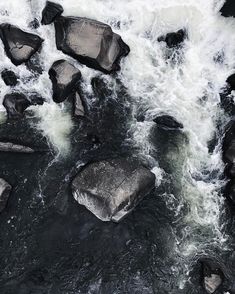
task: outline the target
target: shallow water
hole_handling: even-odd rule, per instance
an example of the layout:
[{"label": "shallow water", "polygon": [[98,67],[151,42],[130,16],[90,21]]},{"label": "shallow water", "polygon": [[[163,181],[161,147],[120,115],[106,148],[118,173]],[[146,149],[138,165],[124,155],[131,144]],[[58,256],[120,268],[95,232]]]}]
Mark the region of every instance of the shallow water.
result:
[{"label": "shallow water", "polygon": [[[15,71],[23,81],[16,87],[23,92],[34,91],[40,93],[47,102],[42,106],[32,107],[23,121],[14,123],[5,123],[4,107],[0,105],[0,138],[21,141],[35,146],[44,151],[31,156],[0,154],[1,175],[15,187],[7,208],[1,215],[0,293],[99,293],[103,294],[120,293],[204,293],[200,283],[198,259],[203,256],[212,256],[221,264],[229,281],[233,281],[235,274],[235,257],[233,253],[234,220],[220,190],[226,182],[223,175],[224,165],[221,158],[221,145],[220,138],[211,153],[209,143],[215,137],[222,138],[221,130],[229,119],[220,107],[219,93],[229,75],[233,72],[235,60],[235,19],[221,17],[218,12],[224,1],[200,0],[121,0],[117,3],[110,0],[60,0],[65,15],[90,17],[110,24],[130,47],[132,52],[121,62],[121,70],[117,75],[107,76],[81,65],[61,52],[56,50],[53,25],[43,26],[33,32],[45,39],[38,59],[44,72],[39,76],[29,71],[25,65],[15,67],[5,55],[2,45],[0,46],[1,70],[6,67]],[[74,201],[71,195],[70,182],[81,165],[90,160],[130,154],[140,157],[156,175],[156,190],[143,201],[130,216],[118,225],[102,223]],[[52,100],[52,87],[47,73],[52,63],[61,58],[67,59],[82,71],[82,92],[87,103],[89,119],[81,121],[72,118],[70,103],[56,105]],[[44,0],[18,1],[0,2],[0,21],[15,24],[25,30],[34,31],[28,27],[29,22],[38,17],[45,4]],[[157,41],[159,36],[185,27],[188,35],[183,47],[177,51],[166,48],[164,44]],[[159,129],[151,120],[159,114],[170,114],[184,125],[183,132]],[[98,76],[103,79],[111,93],[98,93],[91,87],[91,79]],[[11,90],[0,79],[1,99]],[[225,291],[231,288],[229,283]]]}]

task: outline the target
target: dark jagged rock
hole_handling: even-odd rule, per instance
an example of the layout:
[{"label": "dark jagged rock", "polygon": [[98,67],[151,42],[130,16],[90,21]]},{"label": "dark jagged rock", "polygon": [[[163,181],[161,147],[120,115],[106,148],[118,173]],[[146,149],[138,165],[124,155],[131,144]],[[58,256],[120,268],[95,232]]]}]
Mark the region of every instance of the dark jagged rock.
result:
[{"label": "dark jagged rock", "polygon": [[28,33],[23,31],[17,27],[10,24],[5,23],[0,25],[0,36],[3,42],[7,56],[11,59],[12,63],[16,65],[19,65],[25,62],[30,59],[33,54],[39,50],[43,41],[40,37],[34,34]]},{"label": "dark jagged rock", "polygon": [[235,17],[235,4],[234,0],[226,0],[224,5],[223,6],[220,11],[222,16],[227,17]]},{"label": "dark jagged rock", "polygon": [[24,94],[20,93],[13,93],[5,95],[3,102],[3,106],[6,108],[9,120],[10,119],[14,119],[22,117],[24,112],[29,106],[34,105],[42,105],[44,101],[38,95],[32,94],[32,98],[30,99],[27,98]]},{"label": "dark jagged rock", "polygon": [[83,168],[83,169],[72,182],[72,189],[74,198],[78,201],[79,204],[83,205],[97,217],[103,221],[113,221],[118,222],[134,208],[140,200],[150,192],[154,188],[155,182],[155,176],[146,168],[142,166],[134,159],[116,159],[106,160],[89,164]]},{"label": "dark jagged rock", "polygon": [[177,32],[169,33],[164,36],[160,36],[158,39],[159,42],[163,42],[162,41],[166,42],[167,46],[170,48],[176,47],[180,46],[185,39],[186,37],[186,31],[182,29],[178,31]]},{"label": "dark jagged rock", "polygon": [[206,291],[211,294],[216,292],[216,291],[221,285],[223,281],[223,273],[218,264],[209,259],[204,259],[206,260],[200,261],[202,262],[203,280],[203,284]]},{"label": "dark jagged rock", "polygon": [[72,94],[76,91],[80,82],[81,74],[80,70],[75,67],[70,63],[64,60],[60,60],[55,62],[52,66],[49,71],[49,75],[53,85],[53,100],[58,103],[62,102],[65,100]]},{"label": "dark jagged rock", "polygon": [[46,5],[42,12],[42,18],[41,22],[43,25],[47,25],[52,23],[56,18],[60,16],[63,12],[64,11],[62,6],[59,4],[52,2],[48,1],[47,0]]},{"label": "dark jagged rock", "polygon": [[37,18],[34,19],[34,20],[29,23],[29,27],[33,29],[35,29],[39,28],[40,24]]},{"label": "dark jagged rock", "polygon": [[223,89],[223,90],[220,94],[220,104],[221,106],[227,114],[231,116],[235,115],[235,105],[233,97],[231,94],[231,90],[227,89]]},{"label": "dark jagged rock", "polygon": [[233,74],[227,78],[226,82],[228,83],[230,90],[235,90],[235,74]]},{"label": "dark jagged rock", "polygon": [[89,67],[108,73],[119,70],[120,68],[119,62],[122,57],[128,55],[130,48],[123,41],[119,35],[114,33],[109,25],[91,19],[76,17],[60,17],[55,19],[56,43],[58,49],[71,56]]},{"label": "dark jagged rock", "polygon": [[33,153],[35,152],[34,149],[31,148],[23,145],[16,144],[9,142],[0,142],[0,152],[6,152],[23,153]]},{"label": "dark jagged rock", "polygon": [[153,121],[160,127],[167,129],[181,129],[183,128],[183,124],[175,120],[172,116],[166,115],[162,115],[157,117],[156,117]]},{"label": "dark jagged rock", "polygon": [[18,79],[14,72],[10,70],[5,69],[5,70],[2,71],[1,76],[3,80],[7,86],[16,86],[18,82]]},{"label": "dark jagged rock", "polygon": [[10,193],[12,189],[11,185],[8,184],[4,179],[0,178],[0,213],[5,209]]},{"label": "dark jagged rock", "polygon": [[81,98],[81,97],[77,91],[74,96],[74,116],[79,117],[83,117],[85,114],[85,110],[84,103]]}]

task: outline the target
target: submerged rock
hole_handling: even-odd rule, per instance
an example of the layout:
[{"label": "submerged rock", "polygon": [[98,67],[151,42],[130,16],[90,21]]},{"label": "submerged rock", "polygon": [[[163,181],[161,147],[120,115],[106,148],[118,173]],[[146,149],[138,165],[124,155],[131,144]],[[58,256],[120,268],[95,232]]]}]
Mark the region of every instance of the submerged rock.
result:
[{"label": "submerged rock", "polygon": [[2,71],[1,76],[3,80],[7,86],[16,86],[18,82],[18,79],[14,72],[10,70],[5,69],[5,70]]},{"label": "submerged rock", "polygon": [[60,17],[55,19],[56,40],[56,44],[58,49],[78,60],[80,62],[92,68],[103,71],[105,73],[110,73],[120,69],[119,62],[122,57],[128,55],[130,50],[127,44],[125,44],[119,35],[114,33],[109,25],[90,19],[78,17]]},{"label": "submerged rock", "polygon": [[31,21],[28,26],[33,29],[36,29],[40,27],[40,24],[37,18],[33,18],[35,19]]},{"label": "submerged rock", "polygon": [[48,1],[47,0],[46,5],[42,12],[42,18],[41,22],[43,25],[47,25],[52,23],[56,18],[60,16],[63,12],[64,11],[62,6],[59,4],[52,2]]},{"label": "submerged rock", "polygon": [[222,16],[227,17],[235,17],[235,4],[234,0],[226,0],[223,6],[220,11]]},{"label": "submerged rock", "polygon": [[159,42],[166,42],[167,46],[170,48],[176,47],[178,46],[185,40],[186,36],[186,31],[182,29],[176,32],[169,33],[164,36],[160,36],[158,39]]},{"label": "submerged rock", "polygon": [[181,129],[183,128],[183,124],[175,120],[172,116],[168,115],[162,115],[157,117],[153,120],[159,127],[161,127],[167,129]]},{"label": "submerged rock", "polygon": [[42,105],[44,101],[43,100],[41,97],[35,94],[33,94],[32,93],[30,101],[24,94],[20,93],[13,93],[5,95],[3,102],[3,106],[6,108],[9,120],[10,119],[14,119],[22,117],[24,112],[29,106],[34,105]]},{"label": "submerged rock", "polygon": [[203,281],[204,287],[207,292],[208,293],[212,294],[213,293],[220,287],[223,281],[223,274],[221,270],[217,264],[212,261],[208,259],[209,260],[206,260],[202,261],[203,273]]},{"label": "submerged rock", "polygon": [[80,82],[81,74],[80,70],[78,69],[70,63],[64,60],[60,60],[53,63],[53,64],[49,71],[49,75],[53,85],[53,100],[58,103],[62,102],[67,99],[70,95],[76,91]]},{"label": "submerged rock", "polygon": [[76,176],[72,183],[72,189],[74,198],[78,201],[79,204],[83,205],[97,217],[103,221],[113,221],[118,222],[132,210],[144,196],[145,196],[155,187],[155,175],[146,168],[142,166],[134,159],[117,159],[105,160],[89,164]]},{"label": "submerged rock", "polygon": [[78,117],[83,117],[85,114],[85,109],[84,104],[78,92],[76,92],[74,96],[74,115]]},{"label": "submerged rock", "polygon": [[9,142],[0,142],[0,152],[6,152],[23,153],[34,153],[35,151],[35,150],[29,147],[22,145],[16,144]]},{"label": "submerged rock", "polygon": [[8,184],[4,179],[0,178],[0,213],[5,209],[10,193],[12,189],[11,185]]},{"label": "submerged rock", "polygon": [[29,60],[32,55],[39,50],[43,41],[39,36],[26,32],[23,31],[17,27],[10,24],[5,23],[0,25],[0,36],[3,42],[7,56],[11,59],[12,63],[16,65],[19,65]]}]

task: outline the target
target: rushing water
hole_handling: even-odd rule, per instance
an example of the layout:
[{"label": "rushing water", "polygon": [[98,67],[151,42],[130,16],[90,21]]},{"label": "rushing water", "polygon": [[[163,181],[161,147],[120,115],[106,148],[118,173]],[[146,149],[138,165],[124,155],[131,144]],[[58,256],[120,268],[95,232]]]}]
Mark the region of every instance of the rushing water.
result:
[{"label": "rushing water", "polygon": [[[88,0],[60,0],[65,16],[70,15],[93,18],[111,25],[114,31],[121,35],[123,39],[131,48],[131,52],[121,63],[121,70],[115,78],[123,85],[128,93],[127,102],[117,90],[109,98],[115,107],[122,103],[127,114],[125,124],[126,131],[119,148],[129,149],[148,163],[156,175],[156,193],[150,197],[150,204],[155,203],[151,209],[146,201],[136,214],[121,227],[115,227],[111,240],[107,244],[118,247],[117,252],[110,253],[108,262],[110,270],[105,269],[108,265],[89,267],[90,260],[80,266],[83,270],[81,282],[66,270],[66,257],[58,265],[58,273],[55,264],[53,270],[56,274],[53,278],[61,271],[63,276],[63,286],[60,291],[54,285],[46,292],[44,288],[22,293],[182,293],[203,293],[203,290],[190,283],[190,274],[199,257],[210,255],[224,264],[232,249],[231,237],[226,229],[228,218],[221,188],[225,183],[223,176],[224,166],[221,157],[221,141],[217,140],[215,148],[211,151],[208,144],[216,137],[221,137],[221,130],[228,120],[220,105],[219,93],[229,75],[233,73],[235,62],[235,19],[222,17],[218,12],[224,1],[202,0]],[[46,137],[51,149],[49,161],[40,159],[42,168],[35,172],[35,179],[31,181],[35,188],[29,190],[34,199],[26,206],[37,210],[34,200],[42,211],[39,218],[45,214],[43,204],[50,192],[41,190],[43,186],[49,187],[48,181],[56,181],[57,174],[53,168],[64,170],[59,176],[63,183],[68,183],[71,175],[67,172],[77,158],[73,148],[74,132],[79,138],[80,126],[77,131],[67,104],[57,105],[52,101],[52,87],[47,73],[52,63],[58,59],[65,58],[75,64],[82,72],[84,93],[88,96],[92,96],[91,79],[100,73],[77,63],[71,58],[56,49],[53,25],[41,26],[36,30],[29,29],[27,24],[35,18],[39,18],[45,4],[45,0],[0,1],[0,21],[14,24],[25,30],[33,31],[38,34],[45,40],[39,58],[43,71],[40,76],[34,75],[23,65],[15,67],[5,55],[3,46],[0,46],[1,70],[6,67],[13,70],[22,78],[18,90],[39,92],[47,101],[43,106],[31,107],[32,113],[30,126]],[[72,231],[80,235],[77,249],[80,253],[75,250],[76,242],[71,243],[74,259],[79,258],[84,254],[101,249],[95,246],[106,246],[100,241],[90,240],[84,231],[94,229],[92,223],[102,227],[102,236],[105,240],[110,229],[109,225],[100,225],[88,216],[87,225],[84,220],[77,225],[75,220],[66,220]],[[157,41],[159,36],[184,28],[187,30],[187,37],[182,48],[177,51],[166,48],[165,44]],[[182,132],[165,132],[157,129],[152,120],[159,114],[170,114],[185,126]],[[129,244],[129,239],[136,240],[124,257],[120,257],[120,264],[116,260],[112,269],[111,260],[122,247],[122,241],[118,242],[117,234],[123,234],[123,240]],[[49,233],[58,237],[60,230],[67,230],[58,216],[53,219],[44,220]],[[96,147],[92,151],[92,155],[88,155],[89,144],[78,144],[80,155],[79,160],[95,157]],[[14,278],[9,274],[7,287],[1,293],[17,293],[11,290],[19,284],[8,281]],[[88,110],[102,111],[95,104],[95,96],[88,104]],[[146,245],[144,235],[144,225],[139,222],[151,223],[151,232],[146,233]],[[1,100],[9,90],[0,79]],[[114,77],[105,77],[106,84],[115,90]],[[118,150],[119,143],[114,142],[110,147],[109,153],[122,152]],[[123,282],[127,286],[121,286],[115,271],[121,269]],[[42,246],[45,237],[39,224],[40,229],[36,233],[42,237],[38,243]],[[79,247],[83,239],[89,242],[87,251]],[[99,258],[102,254],[98,253],[94,257],[93,263],[103,263]],[[132,234],[131,221],[136,223],[137,232]],[[0,121],[4,121],[4,109],[1,105]],[[230,278],[235,269],[229,267],[227,274]],[[164,140],[168,140],[168,146],[164,149]],[[9,171],[14,165],[10,162],[8,167]],[[22,240],[20,246],[26,246]],[[100,123],[97,128],[105,126]],[[134,262],[133,257],[140,261]],[[39,249],[39,254],[45,254]],[[25,164],[20,161],[17,165]],[[39,185],[35,184],[36,178]]]}]

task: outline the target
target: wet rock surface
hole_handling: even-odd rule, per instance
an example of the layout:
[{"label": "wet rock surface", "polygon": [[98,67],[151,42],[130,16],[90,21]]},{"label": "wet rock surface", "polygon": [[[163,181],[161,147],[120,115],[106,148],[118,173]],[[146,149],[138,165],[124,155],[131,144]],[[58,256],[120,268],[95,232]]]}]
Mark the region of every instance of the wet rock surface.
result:
[{"label": "wet rock surface", "polygon": [[63,13],[63,8],[60,4],[48,1],[47,0],[46,5],[42,12],[42,18],[41,22],[43,25],[47,25],[52,23],[55,19]]},{"label": "wet rock surface", "polygon": [[5,209],[8,199],[9,198],[12,187],[2,178],[0,178],[0,213]]},{"label": "wet rock surface", "polygon": [[235,17],[235,4],[233,0],[226,0],[220,11],[222,16],[227,17]]},{"label": "wet rock surface", "polygon": [[223,273],[220,268],[218,264],[218,263],[211,261],[213,260],[206,259],[202,261],[203,275],[203,284],[205,289],[207,293],[215,293],[216,291],[221,285],[223,281]]},{"label": "wet rock surface", "polygon": [[12,63],[16,65],[19,65],[29,60],[31,56],[37,52],[41,46],[43,41],[39,36],[23,31],[17,27],[13,25],[5,23],[0,25],[0,36],[3,42],[7,56],[11,59]]},{"label": "wet rock surface", "polygon": [[53,100],[58,103],[62,102],[65,100],[72,94],[77,90],[80,82],[81,74],[80,70],[78,69],[70,63],[64,60],[59,60],[54,63],[53,64],[49,71],[49,75],[53,85]]},{"label": "wet rock surface", "polygon": [[0,142],[0,152],[7,152],[24,153],[33,153],[36,151],[30,147],[25,146],[17,144],[10,142]]},{"label": "wet rock surface", "polygon": [[74,116],[78,117],[82,117],[85,116],[85,111],[84,102],[83,102],[81,97],[78,92],[76,92],[73,99],[74,99],[73,104],[74,102]]},{"label": "wet rock surface", "polygon": [[80,62],[92,68],[103,71],[105,73],[109,73],[120,69],[119,63],[120,59],[128,54],[130,50],[128,46],[126,45],[118,34],[113,33],[111,27],[108,25],[92,19],[76,17],[60,17],[55,20],[56,40],[56,44],[58,49],[78,60]]},{"label": "wet rock surface", "polygon": [[16,93],[6,94],[3,101],[3,106],[6,108],[9,120],[10,119],[17,119],[22,117],[24,113],[24,112],[29,106],[34,105],[42,105],[44,101],[43,100],[40,96],[32,94],[31,99],[26,97],[23,93],[19,93],[15,92]]},{"label": "wet rock surface", "polygon": [[12,86],[12,87],[17,85],[18,81],[18,78],[14,72],[10,70],[5,69],[5,70],[2,71],[1,76],[3,80],[7,86]]},{"label": "wet rock surface", "polygon": [[181,129],[183,128],[183,124],[178,122],[178,121],[171,116],[167,115],[162,115],[153,119],[154,122],[160,127],[167,129]]},{"label": "wet rock surface", "polygon": [[160,36],[158,39],[159,42],[166,42],[167,46],[170,48],[179,47],[183,42],[186,38],[186,31],[182,29],[176,32],[169,33],[164,36]]},{"label": "wet rock surface", "polygon": [[153,190],[155,183],[155,176],[146,168],[133,159],[125,159],[120,159],[106,160],[89,164],[77,175],[72,184],[73,195],[79,204],[83,205],[100,219],[104,221],[111,221],[119,222],[137,205],[139,201]]}]

